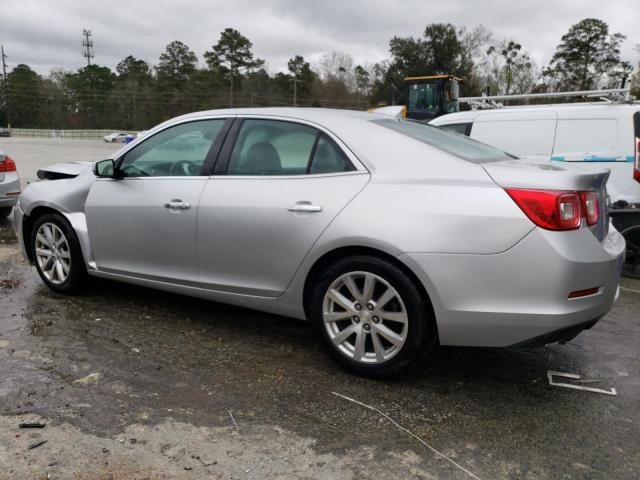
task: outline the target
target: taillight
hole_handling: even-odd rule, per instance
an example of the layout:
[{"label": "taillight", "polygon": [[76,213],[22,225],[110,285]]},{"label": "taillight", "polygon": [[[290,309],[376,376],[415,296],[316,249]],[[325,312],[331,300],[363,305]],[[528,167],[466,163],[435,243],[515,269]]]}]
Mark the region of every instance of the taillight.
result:
[{"label": "taillight", "polygon": [[9,157],[7,156],[3,159],[5,160],[0,161],[0,173],[9,172],[13,172],[17,170],[15,162]]},{"label": "taillight", "polygon": [[591,226],[598,223],[600,211],[598,193],[591,191],[574,192],[570,191],[540,190],[507,188],[506,191],[532,222],[538,226],[550,230],[572,230],[580,227],[582,218],[585,218],[587,225]]},{"label": "taillight", "polygon": [[591,226],[597,224],[599,219],[599,198],[597,192],[588,191],[586,192],[580,192],[580,196],[582,201],[582,205],[584,212],[584,216],[588,225]]},{"label": "taillight", "polygon": [[577,192],[521,189],[507,188],[506,191],[532,222],[538,226],[550,230],[570,230],[579,228],[581,223],[581,200]]},{"label": "taillight", "polygon": [[635,152],[635,156],[634,171],[633,176],[636,181],[640,182],[640,138],[636,137],[635,142],[636,147]]}]

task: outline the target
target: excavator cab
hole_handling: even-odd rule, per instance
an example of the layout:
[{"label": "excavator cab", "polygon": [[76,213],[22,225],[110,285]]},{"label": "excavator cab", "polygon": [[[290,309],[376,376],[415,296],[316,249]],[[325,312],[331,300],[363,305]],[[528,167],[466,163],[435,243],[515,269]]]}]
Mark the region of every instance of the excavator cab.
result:
[{"label": "excavator cab", "polygon": [[404,79],[404,100],[406,111],[406,118],[427,122],[441,115],[459,111],[459,101],[460,87],[462,80],[452,75],[434,75],[430,76],[408,77]]}]

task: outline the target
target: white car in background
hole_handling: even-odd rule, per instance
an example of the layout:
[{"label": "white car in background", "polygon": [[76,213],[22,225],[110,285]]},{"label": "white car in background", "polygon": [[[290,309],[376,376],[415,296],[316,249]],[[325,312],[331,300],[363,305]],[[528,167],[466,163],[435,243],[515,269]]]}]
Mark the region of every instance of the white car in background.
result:
[{"label": "white car in background", "polygon": [[137,137],[136,136],[128,133],[116,132],[117,133],[112,133],[104,136],[103,139],[105,142],[112,143],[128,143]]},{"label": "white car in background", "polygon": [[9,157],[0,150],[0,219],[8,217],[17,201],[20,193],[20,181],[17,170],[16,163]]}]

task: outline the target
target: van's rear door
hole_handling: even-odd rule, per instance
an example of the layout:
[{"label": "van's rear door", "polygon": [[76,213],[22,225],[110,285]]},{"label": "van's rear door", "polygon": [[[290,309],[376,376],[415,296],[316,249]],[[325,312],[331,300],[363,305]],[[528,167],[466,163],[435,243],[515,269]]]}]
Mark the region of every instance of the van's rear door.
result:
[{"label": "van's rear door", "polygon": [[518,156],[533,160],[549,160],[552,152],[556,126],[556,111],[547,109],[508,112],[503,110],[489,111],[481,113],[475,119],[471,132],[471,137],[484,143],[491,145]]}]

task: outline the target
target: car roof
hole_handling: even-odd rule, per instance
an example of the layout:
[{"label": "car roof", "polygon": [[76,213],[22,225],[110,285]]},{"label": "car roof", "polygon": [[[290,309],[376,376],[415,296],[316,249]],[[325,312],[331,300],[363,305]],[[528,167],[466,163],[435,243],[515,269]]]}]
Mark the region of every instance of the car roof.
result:
[{"label": "car roof", "polygon": [[430,122],[435,125],[470,122],[480,115],[494,115],[499,116],[503,114],[517,114],[538,113],[542,111],[555,111],[562,114],[597,115],[620,115],[627,111],[631,112],[640,111],[640,103],[629,104],[596,102],[590,103],[548,104],[517,106],[508,106],[500,108],[490,109],[480,109],[448,114],[439,117]]},{"label": "car roof", "polygon": [[209,110],[190,113],[172,120],[194,118],[216,115],[266,115],[303,120],[313,122],[317,122],[321,124],[328,121],[346,121],[370,120],[377,117],[382,118],[388,118],[386,115],[370,112],[342,109],[316,108],[292,107],[262,107],[258,108],[236,108]]}]

